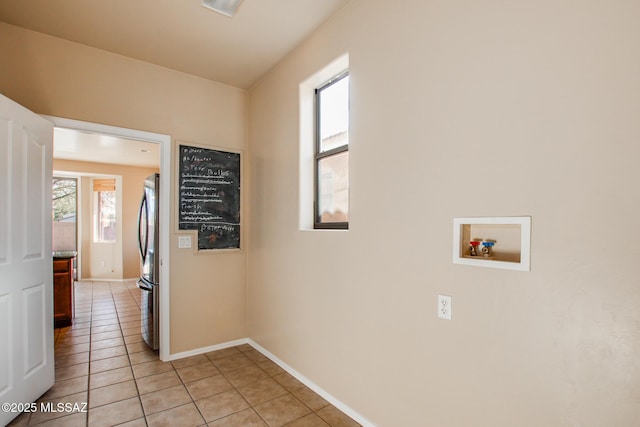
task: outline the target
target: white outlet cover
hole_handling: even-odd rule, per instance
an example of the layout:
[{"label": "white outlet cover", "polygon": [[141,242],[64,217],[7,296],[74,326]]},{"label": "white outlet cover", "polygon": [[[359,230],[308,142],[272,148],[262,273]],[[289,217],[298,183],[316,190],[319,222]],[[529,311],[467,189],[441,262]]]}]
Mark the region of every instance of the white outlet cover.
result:
[{"label": "white outlet cover", "polygon": [[192,240],[190,235],[186,235],[182,236],[178,236],[178,248],[191,248],[192,244]]},{"label": "white outlet cover", "polygon": [[438,317],[447,320],[451,320],[452,310],[452,300],[451,296],[442,295],[438,295],[438,304],[437,309]]}]

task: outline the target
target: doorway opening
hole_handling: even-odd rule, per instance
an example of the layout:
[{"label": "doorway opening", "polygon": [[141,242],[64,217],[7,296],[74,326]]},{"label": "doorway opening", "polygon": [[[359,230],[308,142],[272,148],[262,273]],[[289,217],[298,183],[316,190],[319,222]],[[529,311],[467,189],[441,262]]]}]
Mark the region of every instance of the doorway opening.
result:
[{"label": "doorway opening", "polygon": [[[170,188],[171,137],[168,135],[73,120],[54,117],[45,117],[54,124],[55,131],[61,131],[70,132],[80,139],[74,140],[73,144],[82,144],[81,137],[91,136],[99,139],[100,147],[104,148],[102,159],[118,150],[115,140],[120,139],[128,140],[130,144],[141,143],[147,146],[138,149],[143,155],[142,150],[148,149],[149,143],[158,147],[160,162],[159,167],[160,177],[159,212],[161,211],[159,229],[160,274],[159,283],[159,296],[160,302],[159,311],[160,347],[159,352],[160,359],[164,361],[169,359],[170,339],[169,328],[170,311],[169,298],[170,292],[169,271],[170,211]],[[83,227],[81,218],[77,227]],[[105,176],[106,173],[100,174],[95,174]]]},{"label": "doorway opening", "polygon": [[[78,182],[76,178],[59,176],[53,175],[52,192],[53,221],[52,228],[52,249],[54,256],[70,256],[77,253],[77,184]],[[74,256],[72,275],[73,280],[78,280],[76,259]]]}]

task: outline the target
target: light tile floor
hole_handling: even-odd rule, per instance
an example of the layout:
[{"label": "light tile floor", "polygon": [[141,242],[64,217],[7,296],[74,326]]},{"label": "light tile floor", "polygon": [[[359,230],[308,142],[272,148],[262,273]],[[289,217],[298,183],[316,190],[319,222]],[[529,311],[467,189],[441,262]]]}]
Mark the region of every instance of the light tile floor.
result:
[{"label": "light tile floor", "polygon": [[[75,318],[72,327],[56,329],[55,336],[56,383],[38,402],[74,404],[87,403],[87,412],[39,412],[21,414],[9,426],[96,426],[186,426],[235,427],[267,426],[274,427],[350,427],[359,425],[293,377],[268,358],[247,344],[169,362],[161,362],[157,354],[147,347],[140,334],[140,293],[133,282],[76,282],[75,287]],[[82,407],[70,405],[70,410]]]}]

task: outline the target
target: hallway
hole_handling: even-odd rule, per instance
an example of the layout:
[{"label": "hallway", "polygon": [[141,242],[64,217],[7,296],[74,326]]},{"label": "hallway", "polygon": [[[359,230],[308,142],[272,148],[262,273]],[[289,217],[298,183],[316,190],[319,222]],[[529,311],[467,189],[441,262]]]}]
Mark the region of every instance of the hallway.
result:
[{"label": "hallway", "polygon": [[75,318],[72,326],[55,330],[55,347],[56,383],[37,403],[46,402],[69,404],[70,411],[25,413],[14,420],[9,426],[73,427],[78,426],[207,426],[215,427],[282,426],[294,427],[317,426],[351,427],[357,424],[270,360],[247,344],[165,363],[158,360],[157,352],[150,351],[140,335],[140,293],[134,281],[118,282],[97,282],[85,281],[75,283]]}]

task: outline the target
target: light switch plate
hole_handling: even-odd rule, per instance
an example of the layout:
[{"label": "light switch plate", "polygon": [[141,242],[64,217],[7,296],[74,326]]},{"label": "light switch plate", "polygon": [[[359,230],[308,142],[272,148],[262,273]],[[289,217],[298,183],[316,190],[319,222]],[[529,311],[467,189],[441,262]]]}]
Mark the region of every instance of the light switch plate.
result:
[{"label": "light switch plate", "polygon": [[178,236],[178,248],[191,248],[192,244],[192,239],[190,235],[186,235],[182,236]]}]

